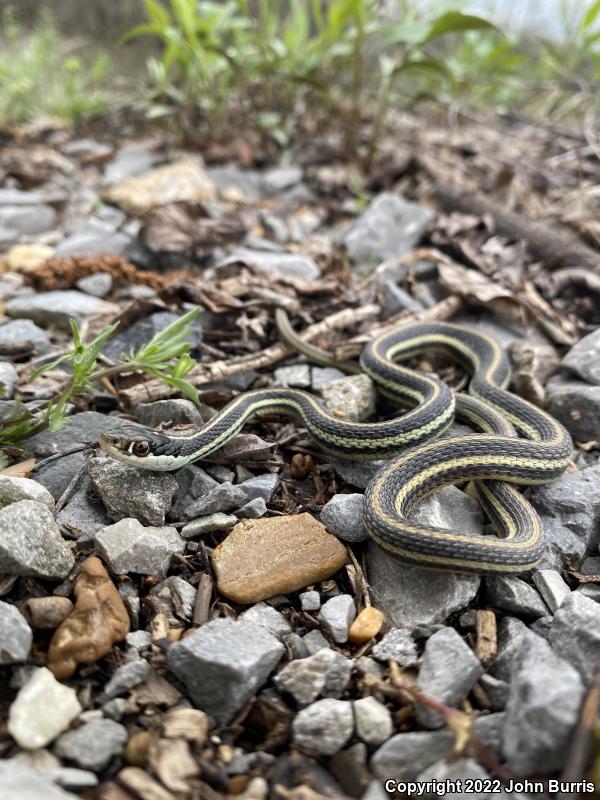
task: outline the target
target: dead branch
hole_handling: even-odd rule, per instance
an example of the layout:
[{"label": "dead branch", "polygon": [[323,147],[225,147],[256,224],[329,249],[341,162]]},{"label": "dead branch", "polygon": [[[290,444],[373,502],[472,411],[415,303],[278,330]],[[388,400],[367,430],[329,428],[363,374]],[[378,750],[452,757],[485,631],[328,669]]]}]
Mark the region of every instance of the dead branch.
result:
[{"label": "dead branch", "polygon": [[[278,343],[258,353],[231,359],[198,364],[185,378],[196,387],[221,381],[236,374],[269,366],[283,359],[293,352],[286,344]],[[335,330],[347,327],[376,316],[381,310],[377,304],[369,304],[362,307],[345,309],[334,314],[315,324],[308,326],[302,334],[302,338],[309,341]],[[121,391],[119,396],[130,406],[167,398],[177,391],[157,380],[153,379]]]},{"label": "dead branch", "polygon": [[446,211],[457,211],[478,216],[490,215],[493,219],[497,232],[512,239],[525,241],[532,256],[551,268],[570,267],[581,267],[600,273],[600,254],[591,248],[581,243],[575,233],[572,237],[556,232],[548,223],[526,219],[517,213],[500,208],[478,193],[471,193],[445,186],[438,186],[434,191],[434,197]]}]

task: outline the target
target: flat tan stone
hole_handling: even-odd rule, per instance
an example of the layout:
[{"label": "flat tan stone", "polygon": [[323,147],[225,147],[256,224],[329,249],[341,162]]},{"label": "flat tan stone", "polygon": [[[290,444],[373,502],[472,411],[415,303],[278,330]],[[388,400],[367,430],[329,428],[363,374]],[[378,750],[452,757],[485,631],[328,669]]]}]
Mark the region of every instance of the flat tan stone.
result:
[{"label": "flat tan stone", "polygon": [[102,193],[102,199],[118,206],[132,216],[141,216],[156,207],[174,202],[209,202],[215,199],[216,187],[205,171],[202,159],[198,157],[191,157],[153,170],[144,176],[131,178],[106,189]]},{"label": "flat tan stone", "polygon": [[292,516],[255,519],[244,519],[237,523],[227,538],[213,551],[212,564],[216,575],[219,592],[235,602],[245,604],[255,603],[273,596],[294,591],[330,577],[345,564],[346,548],[336,537],[328,534],[324,526],[307,513]]}]

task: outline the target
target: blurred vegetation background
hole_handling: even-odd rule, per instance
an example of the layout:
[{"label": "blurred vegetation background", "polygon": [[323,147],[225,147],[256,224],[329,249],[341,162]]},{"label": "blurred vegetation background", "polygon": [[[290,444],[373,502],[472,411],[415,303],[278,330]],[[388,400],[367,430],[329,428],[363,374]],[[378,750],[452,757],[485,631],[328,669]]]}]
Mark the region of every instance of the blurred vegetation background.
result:
[{"label": "blurred vegetation background", "polygon": [[[597,81],[600,74],[600,0],[548,0],[524,3],[396,0],[130,0],[81,3],[76,0],[22,0],[14,6],[4,0],[0,5],[0,121],[19,124],[48,114],[79,123],[126,107],[171,127],[185,137],[220,137],[241,124],[252,126],[284,147],[297,132],[335,125],[343,132],[349,153],[359,152],[368,165],[395,112],[416,108],[450,116],[492,114],[516,115],[548,123],[593,126],[598,105]],[[368,124],[368,141],[360,141]]]}]

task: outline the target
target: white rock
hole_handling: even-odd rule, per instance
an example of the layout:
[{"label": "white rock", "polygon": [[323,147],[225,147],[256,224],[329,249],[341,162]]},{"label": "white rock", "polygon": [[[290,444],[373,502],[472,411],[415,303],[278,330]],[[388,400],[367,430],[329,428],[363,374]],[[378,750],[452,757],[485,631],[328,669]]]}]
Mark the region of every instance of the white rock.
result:
[{"label": "white rock", "polygon": [[8,730],[21,748],[28,749],[36,749],[47,745],[66,729],[82,710],[75,691],[59,683],[47,668],[39,668],[21,689],[11,706],[9,713]]},{"label": "white rock", "polygon": [[392,735],[393,727],[391,715],[388,709],[374,697],[369,696],[354,702],[355,725],[357,736],[369,745],[380,745]]}]

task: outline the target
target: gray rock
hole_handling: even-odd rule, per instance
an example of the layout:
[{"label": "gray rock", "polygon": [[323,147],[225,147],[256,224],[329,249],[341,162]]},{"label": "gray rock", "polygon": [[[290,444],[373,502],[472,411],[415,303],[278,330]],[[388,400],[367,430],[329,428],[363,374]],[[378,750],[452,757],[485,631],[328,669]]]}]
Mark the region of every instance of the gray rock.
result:
[{"label": "gray rock", "polygon": [[55,226],[57,218],[56,212],[50,205],[27,205],[23,204],[15,205],[8,205],[0,204],[0,243],[5,245],[17,242],[22,236],[34,236],[47,231]]},{"label": "gray rock", "polygon": [[[427,641],[421,663],[417,684],[422,693],[449,706],[456,706],[459,701],[465,698],[483,673],[483,667],[471,649],[453,628],[447,627],[436,632]],[[435,728],[440,727],[444,721],[441,714],[417,703],[416,711],[418,720],[426,727]]]},{"label": "gray rock", "polygon": [[149,649],[152,643],[152,637],[150,632],[145,630],[138,630],[128,633],[125,640],[128,646],[136,649],[141,653]]},{"label": "gray rock", "polygon": [[202,417],[195,404],[191,400],[175,398],[147,403],[138,404],[135,409],[136,419],[142,424],[151,428],[156,428],[161,424],[169,424],[173,425],[190,424],[201,426],[203,422]]},{"label": "gray rock", "polygon": [[46,775],[57,784],[65,788],[71,789],[75,791],[79,791],[96,787],[99,783],[98,777],[93,772],[72,767],[57,767],[56,769],[46,770]]},{"label": "gray rock", "polygon": [[546,383],[547,401],[547,408],[550,414],[561,422],[578,442],[586,442],[594,439],[600,427],[600,387],[596,385],[591,385],[586,382],[560,376],[555,376]]},{"label": "gray rock", "polygon": [[392,718],[389,710],[374,697],[369,696],[353,702],[357,736],[369,745],[380,745],[392,736],[393,730]]},{"label": "gray rock", "polygon": [[[469,786],[477,786],[479,782],[483,782],[483,786],[492,784],[490,776],[483,767],[472,758],[461,758],[449,763],[445,760],[437,762],[426,769],[417,778],[418,783],[424,786],[428,785],[441,786],[445,785],[449,788],[444,793],[445,800],[462,800],[467,792],[462,787]],[[473,788],[468,790],[469,800],[490,800],[496,796],[504,797],[508,800],[508,795],[503,793],[498,795],[485,791],[477,791]],[[435,797],[437,793],[425,792],[423,796],[427,798]]]},{"label": "gray rock", "polygon": [[382,611],[389,624],[412,631],[421,625],[427,625],[444,622],[449,616],[466,608],[476,595],[480,584],[480,576],[451,573],[435,572],[421,568],[404,564],[394,558],[371,542],[367,548],[368,578],[372,591],[374,605]]},{"label": "gray rock", "polygon": [[286,647],[291,658],[295,660],[307,658],[309,655],[309,651],[301,636],[296,633],[291,633],[284,638],[283,642]]},{"label": "gray rock", "polygon": [[[155,334],[160,332],[172,323],[179,319],[179,315],[164,311],[159,311],[147,316],[139,318],[122,332],[110,338],[104,348],[103,352],[106,357],[116,362],[120,360],[122,356],[138,350],[149,342]],[[199,321],[195,320],[189,324],[192,333],[188,341],[193,349],[202,341],[202,329]]]},{"label": "gray rock", "polygon": [[267,506],[264,499],[261,497],[257,497],[246,503],[234,512],[237,518],[257,519],[263,516],[267,511]]},{"label": "gray rock", "polygon": [[111,520],[105,510],[100,500],[95,497],[91,485],[91,478],[86,474],[82,478],[77,488],[67,503],[56,516],[56,522],[61,528],[78,537],[81,543],[88,540],[92,541],[99,530],[111,524]]},{"label": "gray rock", "polygon": [[381,459],[374,460],[356,461],[338,460],[331,457],[330,462],[336,473],[347,483],[358,488],[365,489],[377,472],[389,462]]},{"label": "gray rock", "polygon": [[597,330],[584,337],[575,345],[570,350],[565,356],[562,361],[562,366],[570,371],[589,384],[600,385],[600,330]]},{"label": "gray rock", "polygon": [[190,697],[196,706],[212,716],[219,725],[225,725],[234,716],[265,682],[284,652],[284,647],[277,639],[261,627],[249,622],[226,619],[217,619],[206,624],[193,633],[172,645],[168,652],[169,669],[186,685]]},{"label": "gray rock", "polygon": [[205,471],[219,483],[230,482],[236,482],[236,474],[234,470],[227,467],[227,466],[219,464],[205,464]]},{"label": "gray rock", "polygon": [[79,290],[96,297],[103,298],[110,293],[113,285],[113,281],[112,276],[108,273],[101,272],[78,279],[76,285]]},{"label": "gray rock", "polygon": [[392,775],[395,780],[410,780],[416,778],[419,774],[446,755],[451,749],[454,738],[452,733],[448,730],[402,733],[394,735],[383,744],[374,754],[370,763],[371,769],[376,776],[383,780],[389,779]]},{"label": "gray rock", "polygon": [[156,149],[156,143],[149,141],[140,141],[132,144],[128,144],[119,149],[114,158],[106,165],[104,173],[104,180],[107,185],[119,183],[129,178],[136,177],[146,174],[155,166],[165,159]]},{"label": "gray rock", "polygon": [[32,632],[28,623],[15,605],[0,601],[0,664],[10,664],[28,661],[30,655],[32,640]]},{"label": "gray rock", "polygon": [[185,541],[173,527],[144,527],[137,519],[125,519],[102,529],[96,536],[97,551],[115,574],[129,574],[166,575],[173,555],[184,553]]},{"label": "gray rock", "polygon": [[393,628],[384,635],[381,641],[374,646],[371,651],[371,655],[378,660],[385,661],[392,660],[397,662],[400,666],[407,667],[414,666],[418,661],[416,645],[409,631],[398,628]]},{"label": "gray rock", "polygon": [[307,657],[291,661],[277,675],[273,681],[280,691],[289,693],[300,706],[308,705],[320,697],[339,698],[349,683],[352,669],[352,662],[341,654],[328,648],[324,648]]},{"label": "gray rock", "polygon": [[290,387],[307,388],[311,385],[310,369],[308,364],[296,364],[277,368],[274,372],[275,385],[285,387]]},{"label": "gray rock", "polygon": [[88,722],[77,729],[69,731],[58,738],[54,746],[54,752],[62,758],[72,761],[82,768],[98,772],[102,771],[108,764],[113,756],[120,754],[128,736],[127,729],[122,725],[107,718]]},{"label": "gray rock", "polygon": [[555,570],[547,570],[543,569],[534,571],[533,576],[533,580],[540,593],[544,599],[550,610],[553,614],[558,609],[566,598],[571,594],[571,590],[559,573]]},{"label": "gray rock", "polygon": [[392,257],[399,257],[409,252],[420,240],[432,217],[432,211],[403,199],[400,195],[390,192],[384,192],[375,198],[360,217],[353,223],[343,237],[343,243],[355,264],[374,267],[380,262]]},{"label": "gray rock", "polygon": [[335,494],[322,509],[320,519],[330,533],[345,541],[354,542],[365,541],[368,537],[368,533],[364,524],[363,515],[364,495],[357,493],[352,494]]},{"label": "gray rock", "polygon": [[202,468],[195,464],[189,464],[176,472],[175,476],[178,484],[178,488],[175,494],[171,514],[172,519],[179,519],[183,517],[187,509],[199,498],[201,498],[218,485],[217,481],[205,472]]},{"label": "gray rock", "polygon": [[550,631],[552,624],[553,620],[552,616],[548,615],[549,616],[542,617],[529,624],[530,630],[547,640],[549,639]]},{"label": "gray rock", "polygon": [[197,589],[187,581],[178,576],[169,576],[151,589],[149,594],[154,595],[167,602],[170,608],[169,621],[170,625],[180,625],[180,620],[191,620],[197,593]]},{"label": "gray rock", "polygon": [[498,679],[509,682],[511,678],[513,660],[518,656],[527,639],[528,629],[522,621],[511,617],[505,617],[500,622],[498,626],[498,647],[497,654],[489,670],[492,675]]},{"label": "gray rock", "polygon": [[94,458],[89,462],[88,470],[93,486],[102,500],[110,518],[116,521],[126,518],[136,518],[143,524],[159,526],[164,524],[166,514],[171,507],[173,498],[179,485],[173,475],[138,469],[134,466],[108,458]]},{"label": "gray rock", "polygon": [[565,599],[556,612],[550,629],[549,640],[553,650],[564,659],[572,664],[578,670],[587,686],[591,683],[596,666],[600,658],[600,604],[578,592],[573,592]]},{"label": "gray rock", "polygon": [[0,508],[22,500],[33,500],[47,506],[50,510],[54,510],[54,499],[47,489],[34,480],[4,475],[0,475]]},{"label": "gray rock", "polygon": [[300,593],[299,597],[301,605],[301,609],[308,612],[319,611],[321,603],[319,592],[313,590]]},{"label": "gray rock", "polygon": [[577,720],[584,689],[580,675],[568,662],[554,654],[546,641],[529,631],[526,635],[526,646],[522,647],[513,663],[503,739],[503,750],[508,770],[518,776],[538,773],[547,774],[560,770],[564,764]]},{"label": "gray rock", "polygon": [[79,322],[91,316],[117,314],[120,310],[118,306],[75,290],[43,292],[11,299],[7,302],[5,312],[11,318],[23,318],[30,319],[43,326],[53,325],[69,331],[70,320],[74,319]]},{"label": "gray rock", "polygon": [[212,488],[202,497],[196,500],[182,511],[181,516],[185,519],[190,520],[200,516],[211,514],[217,512],[227,512],[238,508],[246,503],[247,499],[247,495],[240,485],[236,485],[226,482],[227,483],[217,484]]},{"label": "gray rock", "polygon": [[312,655],[324,648],[330,648],[330,644],[319,630],[315,629],[306,634],[302,638],[304,643],[310,655]]},{"label": "gray rock", "polygon": [[105,686],[102,695],[103,701],[111,700],[139,685],[147,679],[150,673],[150,668],[148,662],[143,659],[138,659],[128,662],[117,668],[108,682]]},{"label": "gray rock", "polygon": [[[123,255],[132,243],[132,237],[123,232],[117,231],[112,223],[91,216],[83,224],[70,235],[57,245],[56,256],[61,257],[74,254],[81,255],[92,255],[103,253],[114,255]],[[103,297],[107,292],[100,294],[89,292],[82,287],[78,287],[92,296]]]},{"label": "gray rock", "polygon": [[12,399],[14,396],[18,380],[18,373],[16,368],[11,362],[5,361],[0,361],[0,399]]},{"label": "gray rock", "polygon": [[293,737],[295,744],[321,755],[332,755],[342,749],[352,735],[354,724],[351,702],[326,698],[318,701],[298,712],[292,724]]},{"label": "gray rock", "polygon": [[258,498],[262,498],[267,504],[271,499],[273,494],[279,483],[280,479],[278,473],[267,473],[254,476],[246,480],[238,485],[245,493],[248,499],[251,500]]},{"label": "gray rock", "polygon": [[491,702],[493,711],[499,711],[504,709],[508,698],[509,687],[508,683],[495,677],[488,672],[480,677],[480,684],[482,688]]},{"label": "gray rock", "polygon": [[20,500],[0,510],[0,573],[51,579],[64,579],[76,563],[73,554],[67,543],[62,539],[59,530],[47,505],[31,500]]},{"label": "gray rock", "polygon": [[239,619],[259,625],[281,641],[292,632],[290,624],[280,612],[263,602],[259,602],[239,615]]},{"label": "gray rock", "polygon": [[322,396],[328,411],[334,417],[355,422],[365,421],[375,413],[375,401],[376,397],[374,384],[370,377],[364,374],[346,376],[337,380],[329,382],[322,390]]},{"label": "gray rock", "polygon": [[327,629],[336,643],[345,643],[348,638],[348,632],[350,627],[356,616],[356,609],[353,598],[345,593],[331,598],[322,606],[319,615],[319,620]]},{"label": "gray rock", "polygon": [[180,533],[182,537],[187,539],[203,535],[210,532],[228,531],[238,522],[238,518],[234,515],[217,512],[212,514],[194,519],[187,524],[181,529]]},{"label": "gray rock", "polygon": [[594,551],[600,542],[600,527],[597,523],[600,519],[600,465],[595,465],[573,473],[565,474],[548,485],[537,488],[531,494],[529,499],[540,515],[547,545],[540,567],[560,570],[579,564],[585,555]]},{"label": "gray rock", "polygon": [[538,592],[531,586],[521,579],[515,576],[496,575],[485,577],[485,595],[487,604],[496,609],[528,619],[537,619],[546,615],[548,610]]},{"label": "gray rock", "polygon": [[[26,443],[28,453],[38,458],[44,458],[58,454],[77,446],[96,441],[101,432],[116,432],[130,429],[136,425],[130,421],[95,412],[89,411],[76,414],[69,417],[66,425],[57,431],[52,433],[46,430],[29,438]],[[145,430],[140,427],[140,431]]]},{"label": "gray rock", "polygon": [[254,265],[267,274],[271,278],[284,280],[289,279],[309,281],[313,281],[320,277],[320,269],[312,258],[288,252],[271,252],[246,248],[237,248],[228,259],[226,263],[238,260]]},{"label": "gray rock", "polygon": [[313,366],[311,369],[311,387],[313,391],[320,394],[327,385],[332,381],[345,377],[345,373],[338,369],[333,367],[319,367]]},{"label": "gray rock", "polygon": [[0,326],[0,352],[10,352],[27,354],[31,353],[41,355],[48,353],[51,348],[50,338],[44,330],[28,319],[15,319]]},{"label": "gray rock", "polygon": [[290,165],[288,166],[281,166],[272,168],[266,171],[263,175],[263,183],[266,194],[276,195],[289,188],[296,185],[302,180],[303,174],[302,169],[297,166]]},{"label": "gray rock", "polygon": [[57,786],[48,774],[11,760],[0,761],[0,796],[9,800],[60,800],[76,800],[80,796],[65,791]]}]

